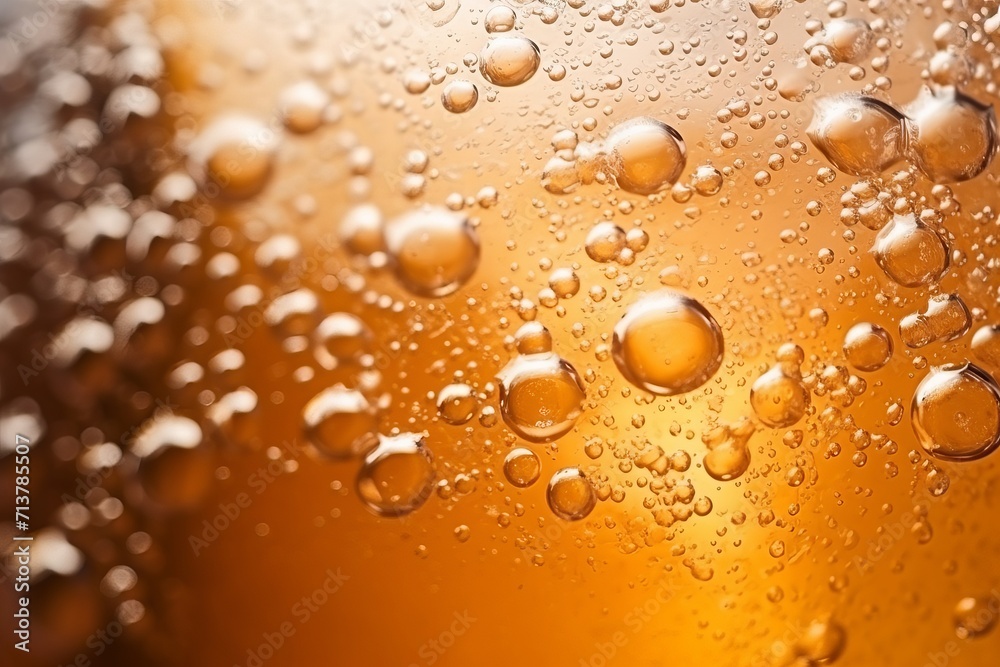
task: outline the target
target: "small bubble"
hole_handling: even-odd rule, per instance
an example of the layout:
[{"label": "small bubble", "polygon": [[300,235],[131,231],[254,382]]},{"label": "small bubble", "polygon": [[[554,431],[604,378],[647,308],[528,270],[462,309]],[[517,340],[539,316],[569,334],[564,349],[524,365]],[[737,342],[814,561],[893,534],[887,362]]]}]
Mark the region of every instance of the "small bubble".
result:
[{"label": "small bubble", "polygon": [[357,488],[359,496],[370,510],[379,515],[392,517],[406,515],[422,506],[430,495],[436,475],[431,454],[420,435],[411,433],[405,433],[393,437],[379,436],[378,446],[366,456],[357,478]]},{"label": "small bubble", "polygon": [[519,447],[510,451],[504,461],[504,473],[509,482],[520,489],[530,486],[536,482],[540,475],[541,469],[541,464],[536,454],[527,448]]},{"label": "small bubble", "polygon": [[892,339],[887,331],[878,325],[862,322],[851,327],[845,336],[843,347],[844,354],[850,364],[856,369],[863,372],[871,372],[880,369],[890,361],[893,351]]},{"label": "small bubble", "polygon": [[449,112],[458,114],[466,112],[472,109],[478,101],[479,97],[478,89],[472,82],[465,80],[455,80],[446,85],[441,96],[443,107]]},{"label": "small bubble", "polygon": [[486,80],[496,85],[507,87],[519,85],[530,79],[538,69],[540,62],[539,48],[532,40],[520,35],[493,37],[482,51],[480,71]]},{"label": "small bubble", "polygon": [[581,470],[571,467],[562,469],[554,474],[547,487],[547,501],[550,508],[558,517],[571,521],[581,520],[590,514],[596,504],[596,497],[593,487]]},{"label": "small bubble", "polygon": [[307,439],[320,454],[336,459],[340,459],[363,455],[377,444],[376,432],[378,424],[377,413],[361,392],[341,386],[335,386],[322,391],[309,401],[303,411],[303,427]]},{"label": "small bubble", "polygon": [[626,245],[626,232],[612,222],[600,222],[592,227],[586,238],[585,247],[588,256],[595,261],[603,263],[612,262],[619,258]]},{"label": "small bubble", "polygon": [[478,400],[474,391],[470,386],[460,383],[446,385],[438,394],[437,399],[438,414],[449,424],[458,425],[464,424],[471,420],[478,408]]},{"label": "small bubble", "polygon": [[279,99],[279,107],[282,119],[286,127],[291,131],[302,134],[314,131],[323,123],[325,113],[330,103],[330,98],[329,94],[312,81],[305,81],[291,86],[282,92]]},{"label": "small bubble", "polygon": [[997,623],[998,598],[967,597],[962,599],[956,604],[954,612],[954,622],[956,635],[961,639],[970,639],[986,635],[994,629]]},{"label": "small bubble", "polygon": [[492,8],[488,11],[484,23],[484,27],[488,33],[504,33],[513,30],[515,26],[516,16],[514,10],[506,6],[500,5]]}]

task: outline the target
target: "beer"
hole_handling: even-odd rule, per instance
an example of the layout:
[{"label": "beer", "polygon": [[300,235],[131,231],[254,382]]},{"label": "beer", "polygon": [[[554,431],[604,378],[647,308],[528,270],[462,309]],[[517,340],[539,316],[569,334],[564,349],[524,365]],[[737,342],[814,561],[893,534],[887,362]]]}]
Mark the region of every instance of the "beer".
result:
[{"label": "beer", "polygon": [[729,665],[994,665],[999,646],[1000,578],[994,522],[1000,439],[1000,322],[997,308],[996,3],[591,0],[389,0],[377,3],[202,0],[16,3],[1,10],[9,48],[0,59],[3,110],[0,423],[4,498],[30,495],[30,519],[3,516],[5,665],[548,665],[574,667],[695,664],[706,658]]}]

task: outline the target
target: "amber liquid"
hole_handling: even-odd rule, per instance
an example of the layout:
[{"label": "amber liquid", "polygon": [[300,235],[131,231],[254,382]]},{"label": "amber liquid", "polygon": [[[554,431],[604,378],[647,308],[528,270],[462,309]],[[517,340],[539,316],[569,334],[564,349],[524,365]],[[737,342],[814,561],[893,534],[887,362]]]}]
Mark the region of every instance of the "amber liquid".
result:
[{"label": "amber liquid", "polygon": [[[68,370],[48,369],[23,390],[15,366],[75,311],[70,304],[5,342],[4,403],[21,393],[38,402],[49,427],[34,451],[39,516],[58,527],[63,493],[75,495],[81,453],[102,440],[132,448],[144,424],[168,413],[194,420],[204,431],[196,456],[116,467],[76,501],[92,511],[105,496],[123,500],[123,514],[63,532],[86,560],[80,571],[38,583],[37,654],[1,650],[15,664],[70,664],[81,655],[92,664],[235,665],[675,665],[712,659],[727,665],[993,665],[1000,648],[1000,572],[996,567],[997,455],[950,463],[926,452],[911,425],[913,393],[933,367],[973,360],[989,374],[1000,370],[972,356],[973,332],[996,321],[996,165],[943,191],[905,156],[870,178],[839,171],[806,134],[818,97],[864,93],[902,108],[917,97],[933,54],[960,48],[934,43],[942,21],[969,25],[962,54],[988,68],[994,56],[981,12],[897,3],[846,6],[846,15],[875,25],[868,52],[829,68],[808,59],[806,21],[838,19],[837,3],[788,3],[769,21],[735,5],[642,3],[513,3],[515,30],[487,33],[488,2],[396,2],[390,5],[177,1],[147,13],[166,59],[156,118],[131,120],[121,136],[136,158],[116,164],[136,196],[153,192],[165,173],[190,168],[185,149],[212,121],[237,111],[280,133],[271,158],[237,150],[219,172],[251,184],[233,196],[212,196],[204,183],[191,200],[161,206],[179,221],[172,239],[135,261],[114,238],[84,252],[83,272],[92,279],[118,268],[153,280],[149,295],[170,303],[162,320],[140,330],[117,357],[91,356]],[[337,385],[365,390],[381,436],[416,433],[433,457],[433,480],[411,510],[378,514],[357,489],[362,452],[339,461],[317,452],[303,425],[303,409],[318,393]],[[615,325],[641,297],[669,289],[699,303],[717,322],[724,359],[695,388],[657,397],[623,376],[613,354]],[[469,218],[480,254],[474,273],[444,297],[419,294],[378,257],[351,252],[341,233],[345,215],[370,202],[390,221],[429,203]],[[684,141],[681,186],[636,195],[607,174],[589,174],[570,192],[551,192],[542,183],[560,129],[596,146],[616,125],[643,116],[668,124]],[[570,429],[554,439],[516,432],[502,414],[502,371],[518,354],[516,333],[528,321],[549,329],[553,353],[574,369],[585,397]],[[878,232],[841,214],[862,180],[912,208],[944,211],[933,223],[947,241],[948,268],[933,281],[911,288],[895,284],[871,252]],[[802,348],[798,379],[808,396],[801,418],[781,428],[762,424],[749,392],[787,343]],[[970,312],[968,332],[912,349],[900,340],[900,322],[938,294],[958,293]],[[539,46],[540,67],[529,79],[507,87],[486,82],[476,67],[489,39],[516,33]],[[331,313],[352,313],[372,332],[362,355],[322,366],[309,342],[313,326]],[[310,79],[331,96],[320,127],[298,134],[283,126],[279,98],[289,86]],[[845,333],[860,322],[881,326],[893,339],[892,357],[878,371],[860,372],[844,356]],[[579,521],[557,517],[546,485],[563,468],[579,468],[597,502]],[[597,262],[587,248],[588,233],[601,220],[649,237],[630,257]],[[271,327],[266,310],[276,297],[301,288],[316,295],[317,308]],[[453,383],[472,387],[472,417],[459,425],[443,418],[437,395]],[[538,479],[522,489],[505,474],[505,459],[516,446],[533,450],[541,465]],[[728,440],[749,460],[730,480],[708,473],[707,452]],[[261,267],[261,247],[278,233],[297,239],[301,248],[289,266]],[[445,109],[441,91],[454,80],[475,82],[479,101],[459,114]],[[120,617],[125,599],[140,600],[145,613],[110,642],[92,637]],[[42,262],[21,258],[3,265],[5,285],[31,293],[27,275]],[[993,104],[996,82],[985,69],[960,88],[983,105]],[[136,572],[137,584],[121,593],[100,593],[109,569],[122,564]],[[571,270],[580,280],[577,294],[553,300],[546,290],[556,269]],[[184,241],[201,252],[183,268],[165,258],[166,248]],[[200,365],[205,377],[178,387],[176,368],[185,361]],[[697,192],[691,174],[710,164],[722,180]],[[256,396],[252,410],[223,414],[245,386]],[[261,300],[233,309],[234,289],[259,286]],[[208,263],[223,252],[239,260],[231,276]],[[110,322],[142,288],[97,312]],[[245,359],[228,371],[216,356],[232,347]],[[28,235],[43,236],[41,215],[23,223]],[[137,530],[151,537],[150,548],[127,546]],[[422,93],[406,89],[423,75],[435,81]],[[427,169],[413,169],[413,150],[425,154]],[[541,412],[554,394],[538,391]],[[971,618],[960,607],[977,597]]]}]

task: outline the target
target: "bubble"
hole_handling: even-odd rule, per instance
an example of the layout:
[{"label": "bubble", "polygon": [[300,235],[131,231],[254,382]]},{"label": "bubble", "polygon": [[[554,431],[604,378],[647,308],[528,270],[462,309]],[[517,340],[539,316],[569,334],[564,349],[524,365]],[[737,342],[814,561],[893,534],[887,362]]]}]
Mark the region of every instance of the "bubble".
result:
[{"label": "bubble", "polygon": [[335,366],[337,361],[353,361],[369,353],[374,339],[374,334],[365,322],[358,317],[349,313],[340,312],[331,314],[322,320],[313,332],[313,339],[316,345],[317,358],[329,368]]},{"label": "bubble", "polygon": [[145,497],[154,504],[167,509],[178,510],[197,506],[212,485],[213,455],[205,448],[200,446],[203,441],[202,431],[197,422],[174,414],[151,419],[144,423],[132,442],[132,453],[139,457],[138,480]]},{"label": "bubble", "polygon": [[231,115],[219,119],[210,124],[193,140],[188,148],[188,168],[208,195],[216,186],[221,194],[230,199],[247,199],[261,192],[269,180],[279,139],[275,132],[261,121],[251,117],[239,115]]},{"label": "bubble", "polygon": [[749,440],[754,431],[754,425],[748,420],[743,420],[732,426],[721,426],[714,429],[702,438],[708,449],[703,460],[703,464],[706,471],[713,479],[720,481],[730,481],[740,477],[748,470],[751,460],[751,455],[748,445]]},{"label": "bubble", "polygon": [[923,449],[936,458],[948,461],[970,461],[986,457],[1000,445],[1000,388],[990,375],[972,363],[934,367],[916,388],[911,409],[913,429]]},{"label": "bubble", "polygon": [[[137,366],[146,366],[170,348],[170,332],[165,320],[166,308],[161,300],[151,297],[140,297],[123,306],[116,317],[113,324],[116,348],[124,351],[127,358]],[[95,334],[99,331],[95,329],[86,333]]]},{"label": "bubble", "polygon": [[778,15],[783,7],[784,0],[750,0],[748,4],[755,17],[762,19],[769,19]]},{"label": "bubble", "polygon": [[616,260],[626,246],[626,232],[613,223],[604,221],[598,223],[592,227],[586,238],[585,249],[588,256],[595,261],[605,263]]},{"label": "bubble", "polygon": [[996,122],[992,106],[984,105],[952,88],[942,88],[936,91],[924,88],[915,101],[906,108],[908,117],[907,124],[911,159],[927,176],[936,182],[951,182],[969,180],[984,171],[991,162],[997,147]]},{"label": "bubble", "polygon": [[151,419],[144,424],[132,443],[132,452],[141,458],[147,458],[165,448],[176,447],[183,449],[193,449],[202,443],[202,431],[196,422],[188,418],[174,415],[168,415],[163,417]]},{"label": "bubble", "polygon": [[463,113],[472,109],[478,101],[479,95],[477,87],[472,82],[465,80],[454,80],[445,86],[441,97],[444,108],[451,113]]},{"label": "bubble", "polygon": [[973,336],[971,344],[971,350],[976,359],[986,366],[995,369],[1000,369],[1000,326],[996,325],[984,325],[977,330]]},{"label": "bubble", "polygon": [[714,167],[710,165],[702,165],[696,169],[691,178],[691,185],[698,194],[704,196],[710,196],[718,193],[721,189],[724,181],[721,173]]},{"label": "bubble", "polygon": [[863,372],[871,372],[880,369],[890,361],[893,351],[893,343],[891,337],[887,331],[878,325],[862,322],[851,327],[845,336],[843,347],[844,354],[850,364],[856,369]]},{"label": "bubble", "polygon": [[949,265],[949,249],[941,236],[927,225],[921,222],[912,214],[894,216],[891,222],[878,233],[872,251],[879,266],[894,282],[905,287],[921,287],[937,281],[942,278]]},{"label": "bubble", "polygon": [[323,122],[325,113],[330,102],[329,94],[312,81],[305,81],[293,85],[283,91],[279,98],[279,109],[283,123],[290,130],[297,133],[309,133],[318,128]]},{"label": "bubble", "polygon": [[643,195],[652,194],[674,184],[680,176],[686,163],[686,151],[685,144],[679,133],[670,126],[649,117],[640,117],[618,124],[609,134],[605,145],[609,158],[609,167],[619,187],[631,193]]},{"label": "bubble", "polygon": [[403,84],[408,93],[413,94],[420,94],[426,91],[432,83],[430,75],[425,71],[417,69],[412,69],[407,71],[403,75]]},{"label": "bubble", "polygon": [[427,297],[439,297],[453,293],[472,276],[479,264],[480,250],[478,236],[466,217],[442,207],[424,206],[393,219],[385,227],[385,244],[393,259],[395,274],[402,285],[415,294]]},{"label": "bubble", "polygon": [[301,256],[301,245],[297,238],[288,234],[275,234],[260,244],[254,254],[254,259],[257,266],[266,271],[275,279],[281,278],[287,271],[293,262]]},{"label": "bubble", "polygon": [[931,297],[925,310],[920,313],[912,313],[903,317],[900,321],[899,328],[900,338],[909,348],[920,348],[933,342],[954,340],[965,334],[971,326],[971,315],[966,305],[957,294],[940,294]]},{"label": "bubble", "polygon": [[379,516],[396,517],[406,515],[421,507],[430,496],[436,475],[432,455],[426,447],[422,436],[414,433],[404,433],[397,436],[379,436],[378,446],[366,456],[357,478],[357,490],[360,497],[369,509]]},{"label": "bubble", "polygon": [[503,33],[511,31],[515,27],[516,15],[514,10],[506,6],[496,6],[489,10],[485,18],[484,27],[488,33]]},{"label": "bubble", "polygon": [[813,143],[838,170],[854,175],[867,175],[878,174],[902,158],[905,146],[903,116],[891,106],[871,97],[848,94],[831,98],[821,98],[817,100],[813,119],[806,132]]},{"label": "bubble", "polygon": [[523,355],[546,353],[552,351],[552,336],[548,329],[538,322],[527,322],[518,329],[514,336],[518,352]]},{"label": "bubble", "polygon": [[549,286],[559,298],[569,298],[577,294],[580,288],[580,280],[577,274],[570,268],[558,268],[551,273],[548,282]]},{"label": "bubble", "polygon": [[582,381],[574,367],[554,353],[538,353],[534,354],[521,354],[513,358],[499,373],[500,389],[499,399],[501,415],[509,428],[521,437],[534,442],[546,442],[554,440],[569,432],[582,412],[582,403],[586,396]]},{"label": "bubble", "polygon": [[797,642],[797,652],[809,661],[810,665],[830,663],[834,661],[842,654],[846,644],[846,630],[838,623],[829,619],[815,620],[809,624]]},{"label": "bubble", "polygon": [[264,312],[264,318],[267,324],[286,337],[310,334],[316,326],[319,318],[319,300],[314,292],[306,288],[302,288],[276,297],[267,307]]},{"label": "bubble", "polygon": [[875,36],[867,22],[856,18],[846,19],[838,18],[830,21],[804,44],[804,48],[814,64],[832,66],[838,63],[857,63],[871,51],[875,41]]},{"label": "bubble", "polygon": [[384,219],[381,211],[376,205],[367,203],[355,206],[347,211],[340,223],[339,230],[339,236],[344,245],[351,253],[361,255],[371,255],[385,250],[384,235]]},{"label": "bubble", "polygon": [[258,397],[253,391],[244,386],[223,395],[206,410],[206,415],[218,434],[225,441],[240,444],[253,442],[258,439],[259,423],[254,414],[258,404]]},{"label": "bubble", "polygon": [[723,357],[723,337],[719,325],[707,310],[694,299],[670,290],[661,290],[648,295],[631,305],[613,330],[612,355],[619,370],[628,381],[637,386],[658,395],[676,395],[696,389],[708,381],[720,367]]},{"label": "bubble", "polygon": [[750,401],[757,418],[766,425],[773,428],[782,428],[789,427],[801,420],[810,404],[810,395],[797,372],[791,373],[785,364],[780,364],[773,367],[758,378],[751,386]]},{"label": "bubble", "polygon": [[963,54],[953,50],[939,51],[932,56],[927,67],[931,81],[942,86],[961,86],[967,84],[972,76],[972,62]]},{"label": "bubble", "polygon": [[482,50],[480,72],[486,80],[495,85],[507,87],[519,85],[530,79],[538,69],[540,62],[540,54],[538,46],[531,40],[519,35],[493,37]]},{"label": "bubble", "polygon": [[554,514],[562,519],[572,521],[580,520],[589,515],[596,505],[596,495],[591,484],[581,470],[573,467],[561,469],[552,476],[547,488],[547,502]]},{"label": "bubble", "polygon": [[306,404],[302,414],[304,432],[307,439],[320,454],[335,459],[343,459],[362,455],[372,449],[377,443],[378,416],[376,411],[361,392],[338,385],[321,391]]},{"label": "bubble", "polygon": [[991,598],[975,597],[965,597],[957,603],[953,615],[956,635],[961,639],[970,639],[986,635],[994,629],[997,623],[998,601],[996,597]]},{"label": "bubble", "polygon": [[437,399],[438,414],[449,424],[458,425],[464,424],[473,418],[478,407],[478,400],[472,387],[462,383],[446,385],[438,394]]},{"label": "bubble", "polygon": [[518,447],[509,452],[504,461],[504,473],[508,481],[513,485],[520,488],[528,487],[535,483],[540,476],[541,466],[538,456],[528,448]]}]

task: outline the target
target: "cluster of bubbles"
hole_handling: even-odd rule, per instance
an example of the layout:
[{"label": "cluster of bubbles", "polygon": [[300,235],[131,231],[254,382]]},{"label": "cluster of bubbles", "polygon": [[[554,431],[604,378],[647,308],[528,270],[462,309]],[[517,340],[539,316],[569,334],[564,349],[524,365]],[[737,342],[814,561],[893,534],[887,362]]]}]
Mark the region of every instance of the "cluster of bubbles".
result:
[{"label": "cluster of bubbles", "polygon": [[[581,260],[543,261],[538,301],[563,318],[570,298],[602,328],[594,357],[611,371],[603,377],[551,334],[519,287],[509,291],[521,319],[508,361],[486,349],[468,371],[495,364],[495,385],[456,374],[428,396],[438,420],[424,432],[416,416],[391,424],[407,395],[389,396],[378,364],[388,352],[424,357],[414,342],[408,348],[351,311],[325,309],[326,297],[315,285],[286,285],[307,258],[297,232],[252,231],[242,236],[206,217],[203,208],[236,209],[269,194],[288,156],[288,143],[341,121],[343,92],[309,79],[284,87],[274,102],[276,125],[245,113],[224,113],[162,149],[177,158],[169,173],[158,174],[149,194],[130,193],[113,167],[117,152],[89,153],[160,109],[155,83],[163,66],[155,40],[133,15],[113,29],[121,49],[83,58],[80,72],[55,68],[63,98],[45,103],[81,111],[72,121],[33,136],[30,122],[4,165],[4,178],[41,188],[58,204],[41,214],[52,255],[44,258],[20,226],[36,202],[28,185],[0,192],[4,263],[31,266],[42,294],[96,306],[59,321],[48,390],[87,415],[136,379],[162,378],[183,409],[154,413],[151,396],[141,391],[129,400],[140,426],[119,442],[96,427],[58,440],[55,449],[85,472],[112,471],[102,483],[59,511],[62,530],[48,535],[74,576],[90,556],[67,543],[63,535],[114,520],[135,506],[154,515],[196,508],[223,473],[213,441],[256,447],[260,405],[285,401],[283,393],[247,380],[253,363],[239,347],[263,323],[289,361],[283,371],[310,390],[293,412],[316,460],[355,463],[355,492],[366,508],[379,517],[408,516],[435,496],[469,493],[480,470],[444,479],[451,469],[440,434],[463,431],[501,464],[504,481],[526,497],[541,479],[550,514],[564,521],[584,521],[604,501],[624,503],[627,487],[649,514],[620,527],[609,510],[603,524],[621,531],[624,552],[670,540],[684,521],[724,511],[694,487],[702,471],[722,495],[737,488],[754,505],[759,526],[789,527],[748,484],[776,470],[791,489],[810,486],[816,475],[810,450],[829,459],[842,453],[834,435],[847,432],[859,468],[874,450],[895,454],[899,443],[859,427],[841,413],[883,376],[920,351],[948,353],[986,314],[943,284],[963,264],[958,239],[942,222],[959,204],[942,188],[936,212],[915,208],[918,173],[937,186],[975,179],[990,167],[997,145],[994,110],[958,89],[973,77],[964,29],[951,24],[937,31],[927,74],[932,85],[902,109],[880,99],[872,88],[818,100],[807,134],[832,166],[865,179],[842,189],[842,222],[874,231],[870,259],[889,282],[875,299],[907,311],[897,321],[869,315],[848,324],[841,343],[810,355],[798,344],[757,335],[758,315],[727,285],[712,299],[707,277],[696,292],[673,264],[659,274],[663,287],[628,293],[669,252],[688,262],[650,205],[718,195],[713,212],[739,208],[723,189],[747,163],[720,161],[740,140],[728,125],[734,118],[756,131],[788,117],[754,112],[743,90],[715,118],[728,129],[709,141],[717,165],[701,163],[684,180],[689,146],[663,114],[647,109],[612,125],[600,138],[593,118],[554,132],[550,151],[537,151],[540,178],[516,185],[540,189],[530,205],[558,239],[572,238]],[[428,184],[442,175],[422,149],[406,153],[399,188],[404,203],[373,201],[368,178],[378,168],[375,150],[344,138],[350,199],[335,227],[336,259],[321,268],[323,290],[351,295],[358,310],[371,307],[405,318],[453,302],[489,313],[471,287],[490,233],[467,208],[500,209],[499,219],[523,222],[492,187],[429,204]],[[967,464],[1000,448],[1000,327],[983,323],[971,338],[971,361],[931,367],[918,382],[908,409],[916,443],[934,461]],[[555,83],[568,74],[560,64],[545,65],[538,44],[521,33],[520,10],[497,3],[482,14],[486,36],[464,60],[468,77],[451,64],[403,72],[403,87],[414,96],[440,84],[440,111],[463,115],[510,87],[530,91],[539,68]],[[857,66],[879,47],[883,25],[845,16],[834,1],[829,22],[809,21],[805,52],[818,67]],[[183,344],[201,349],[216,331],[227,337],[227,347],[200,360],[167,361],[174,333],[168,319],[187,306],[203,275],[224,293],[216,321],[192,312]],[[790,663],[827,664],[844,652],[846,632],[835,620],[814,621],[787,650]],[[737,253],[749,283],[774,278],[763,290],[793,320],[799,307],[777,264],[768,267],[754,247]],[[0,338],[22,336],[47,315],[34,298],[2,289]],[[137,586],[131,559],[154,549],[147,533],[130,533],[122,560],[101,576],[101,591],[114,599]],[[981,615],[985,600],[965,597],[955,609],[956,633],[964,638],[988,633],[996,622]],[[600,409],[615,391],[637,407],[620,443],[592,432],[616,423]],[[47,429],[37,400],[5,403],[4,417],[40,439]],[[758,188],[742,202],[751,222],[785,157],[774,152],[749,180]],[[635,3],[607,3],[593,9],[571,0],[589,25],[624,26]],[[949,490],[949,475],[914,450],[909,457],[935,497]],[[699,433],[665,416],[697,409],[701,450],[664,450],[667,438],[697,440]],[[767,45],[770,25],[788,2],[752,0],[749,8]],[[590,465],[547,465],[576,434]],[[110,268],[125,261],[150,268],[134,288]],[[130,597],[115,607],[123,623],[141,620],[143,606]],[[782,133],[773,143],[797,161],[807,148]],[[569,206],[600,208],[599,221],[576,225]],[[375,290],[382,269],[406,294],[398,299]],[[706,561],[691,556],[682,562],[701,581],[714,576]],[[746,59],[746,31],[732,29],[733,60]],[[598,306],[608,292],[593,279],[595,272],[617,283],[607,311]],[[886,424],[899,425],[905,412],[902,398],[886,407]],[[555,23],[564,2],[536,9],[542,23]],[[888,183],[882,173],[905,158],[913,167]],[[585,353],[592,344],[577,321],[567,327]],[[505,449],[483,436],[502,419]],[[267,456],[289,472],[299,465],[269,447]],[[806,245],[809,222],[781,239]],[[316,212],[306,196],[292,207],[305,218]],[[768,430],[789,452],[778,465]],[[786,558],[784,540],[769,544],[770,557]],[[833,250],[818,251],[820,269],[835,263]],[[816,307],[809,320],[825,327],[830,315]],[[836,174],[823,167],[816,182],[831,187]],[[725,509],[734,527],[747,521],[745,512]],[[732,325],[734,312],[747,319],[747,337]],[[656,52],[669,59],[676,45],[662,39]],[[804,209],[814,219],[827,205],[812,200]],[[612,92],[624,84],[616,74],[600,84]],[[769,93],[779,89],[768,73],[760,83]],[[654,436],[642,430],[650,414],[657,420]],[[687,55],[697,46],[694,37],[676,48]],[[682,216],[707,224],[693,205]],[[648,9],[662,14],[670,3],[653,0]],[[85,35],[75,47],[82,53],[95,47]],[[441,371],[451,362],[444,353],[431,367]],[[455,535],[465,542],[471,529],[462,524]],[[612,458],[620,476],[603,469]]]},{"label": "cluster of bubbles", "polygon": [[878,174],[906,157],[933,182],[943,183],[969,180],[981,174],[990,164],[997,150],[997,128],[993,107],[979,102],[953,87],[936,88],[924,87],[916,99],[901,111],[889,104],[870,96],[851,93],[817,100],[812,122],[807,131],[811,140],[837,169],[858,176]]},{"label": "cluster of bubbles", "polygon": [[572,192],[582,184],[612,180],[625,192],[642,195],[654,194],[671,186],[679,180],[686,163],[686,147],[680,134],[671,126],[655,118],[641,117],[629,120],[614,127],[604,141],[582,142],[573,130],[562,130],[553,137],[552,144],[555,154],[544,167],[541,184],[550,192],[560,194]]}]

